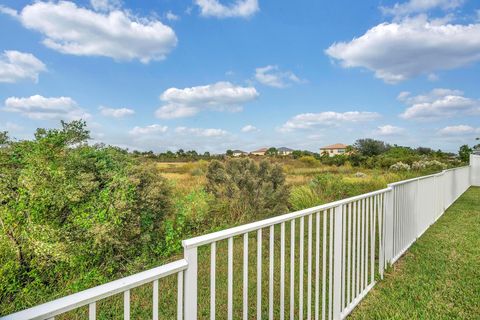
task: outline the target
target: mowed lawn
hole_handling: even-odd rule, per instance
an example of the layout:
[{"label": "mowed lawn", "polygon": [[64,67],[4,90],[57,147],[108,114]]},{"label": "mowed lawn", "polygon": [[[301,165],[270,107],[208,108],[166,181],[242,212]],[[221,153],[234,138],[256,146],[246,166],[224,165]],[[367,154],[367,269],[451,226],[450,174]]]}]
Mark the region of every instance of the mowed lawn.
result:
[{"label": "mowed lawn", "polygon": [[480,319],[480,188],[472,187],[454,203],[440,219],[433,225],[426,232],[387,273],[383,281],[378,282],[376,286],[352,313],[349,319]]}]

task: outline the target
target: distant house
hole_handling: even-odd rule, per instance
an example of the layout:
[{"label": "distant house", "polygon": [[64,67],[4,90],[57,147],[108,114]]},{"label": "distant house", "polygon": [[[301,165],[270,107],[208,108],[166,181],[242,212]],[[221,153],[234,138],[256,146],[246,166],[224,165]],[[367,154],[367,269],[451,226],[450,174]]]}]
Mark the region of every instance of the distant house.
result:
[{"label": "distant house", "polygon": [[278,153],[278,155],[288,155],[293,154],[291,153],[295,150],[285,147],[281,147],[277,149]]},{"label": "distant house", "polygon": [[347,145],[339,143],[331,145],[330,145],[320,148],[320,154],[322,155],[326,153],[327,154],[332,157],[332,156],[339,155],[347,153],[346,152]]},{"label": "distant house", "polygon": [[232,154],[234,157],[238,157],[243,156],[248,154],[247,152],[240,150],[234,150],[233,149]]},{"label": "distant house", "polygon": [[264,156],[268,149],[269,148],[260,148],[260,149],[250,152],[250,154],[260,156]]}]

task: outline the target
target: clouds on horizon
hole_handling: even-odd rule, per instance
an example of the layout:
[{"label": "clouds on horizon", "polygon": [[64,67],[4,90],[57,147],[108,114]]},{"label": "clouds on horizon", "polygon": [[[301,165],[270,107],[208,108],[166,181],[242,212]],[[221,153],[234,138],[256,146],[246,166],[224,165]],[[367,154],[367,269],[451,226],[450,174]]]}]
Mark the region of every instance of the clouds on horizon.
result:
[{"label": "clouds on horizon", "polygon": [[480,100],[464,97],[464,93],[459,90],[436,88],[427,93],[413,96],[408,92],[401,92],[398,97],[398,100],[406,104],[407,108],[400,116],[401,118],[409,120],[435,120],[462,116],[480,116]]},{"label": "clouds on horizon", "polygon": [[153,125],[143,126],[145,127],[136,126],[129,131],[129,134],[133,136],[140,137],[142,136],[163,133],[167,132],[168,128],[169,127],[157,124],[151,124]]},{"label": "clouds on horizon", "polygon": [[107,117],[120,118],[121,118],[135,114],[135,112],[133,109],[125,108],[111,108],[103,106],[100,106],[99,109],[102,115]]},{"label": "clouds on horizon", "polygon": [[468,125],[457,125],[455,126],[448,126],[443,128],[438,131],[439,134],[445,136],[454,136],[471,135],[480,134],[480,127],[476,128],[473,127]]}]

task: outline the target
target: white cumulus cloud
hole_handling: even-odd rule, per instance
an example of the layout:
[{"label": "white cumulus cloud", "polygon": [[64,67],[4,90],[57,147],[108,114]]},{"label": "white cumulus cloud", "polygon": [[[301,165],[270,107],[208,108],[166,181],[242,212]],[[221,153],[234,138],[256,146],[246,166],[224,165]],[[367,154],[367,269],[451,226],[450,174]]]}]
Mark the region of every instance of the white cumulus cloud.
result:
[{"label": "white cumulus cloud", "polygon": [[164,91],[160,97],[164,104],[155,113],[158,118],[167,119],[186,117],[193,116],[202,110],[231,111],[240,111],[244,103],[251,101],[257,98],[259,94],[254,87],[248,87],[236,86],[229,82],[218,82],[213,84],[180,89],[178,88],[170,88]]},{"label": "white cumulus cloud", "polygon": [[382,125],[384,126],[379,126],[375,132],[374,133],[381,136],[390,136],[402,134],[405,131],[404,128],[399,127],[391,125]]},{"label": "white cumulus cloud", "polygon": [[414,14],[427,12],[434,9],[439,9],[447,11],[460,7],[464,2],[464,0],[411,0],[404,2],[400,3],[396,3],[391,7],[387,7],[383,6],[380,8],[384,14],[392,15],[398,17]]},{"label": "white cumulus cloud", "polygon": [[467,125],[457,125],[455,126],[448,126],[443,128],[438,132],[442,135],[449,136],[462,135],[475,134],[480,133],[480,128],[475,128],[471,126]]},{"label": "white cumulus cloud", "polygon": [[258,0],[235,0],[233,4],[227,5],[222,4],[219,0],[195,0],[195,3],[199,6],[201,15],[207,17],[227,18],[234,17],[248,18],[260,10],[259,9]]},{"label": "white cumulus cloud", "polygon": [[480,115],[480,100],[469,98],[464,96],[462,91],[456,90],[438,88],[424,94],[413,96],[406,92],[402,92],[399,96],[398,99],[406,104],[407,108],[400,116],[405,119],[420,120],[432,120],[464,115]]},{"label": "white cumulus cloud", "polygon": [[99,109],[102,115],[107,117],[120,118],[127,116],[129,116],[135,114],[135,112],[133,109],[125,108],[111,108],[103,106],[100,106]]},{"label": "white cumulus cloud", "polygon": [[330,111],[327,112],[298,114],[287,121],[280,129],[282,131],[292,131],[298,129],[309,129],[322,126],[333,126],[345,123],[354,123],[375,120],[381,116],[375,112],[369,112],[351,111],[342,113]]},{"label": "white cumulus cloud", "polygon": [[281,71],[278,66],[274,65],[268,65],[268,66],[256,68],[255,73],[255,79],[259,82],[265,85],[278,88],[284,88],[292,84],[296,83],[300,83],[303,81],[296,75],[290,71]]},{"label": "white cumulus cloud", "polygon": [[5,50],[0,57],[0,82],[13,83],[26,79],[38,82],[39,73],[47,70],[45,64],[33,55],[29,53],[25,53],[13,50]]},{"label": "white cumulus cloud", "polygon": [[[44,35],[43,45],[62,53],[83,56],[100,56],[109,57],[119,61],[128,61],[137,59],[144,63],[148,63],[152,60],[162,60],[176,46],[177,40],[175,33],[172,29],[158,20],[134,16],[126,11],[116,10],[103,13],[79,7],[75,3],[68,1],[58,2],[36,2],[23,8],[20,12],[16,13],[10,9],[10,14],[15,16],[26,28],[37,31]],[[101,4],[110,5],[113,1],[93,1],[98,9],[107,8]],[[7,9],[1,10],[5,13]]]},{"label": "white cumulus cloud", "polygon": [[129,132],[130,135],[137,136],[142,136],[156,134],[163,133],[167,132],[168,128],[167,126],[163,126],[158,124],[151,124],[153,125],[143,126],[145,127],[136,126],[132,129]]},{"label": "white cumulus cloud", "polygon": [[192,135],[200,137],[218,137],[225,136],[229,133],[228,132],[222,129],[212,128],[195,128],[181,127],[177,127],[175,130],[176,133],[181,134],[185,134]]},{"label": "white cumulus cloud", "polygon": [[111,11],[120,9],[123,3],[119,0],[90,0],[90,3],[93,8],[97,11]]},{"label": "white cumulus cloud", "polygon": [[166,19],[170,21],[176,21],[180,19],[180,17],[172,12],[170,11],[168,11],[165,15]]},{"label": "white cumulus cloud", "polygon": [[252,132],[259,131],[259,129],[252,125],[244,125],[246,126],[242,127],[241,131],[244,132]]},{"label": "white cumulus cloud", "polygon": [[60,119],[63,120],[86,119],[90,118],[90,114],[86,113],[83,109],[79,107],[76,101],[69,97],[44,97],[40,95],[34,95],[29,97],[10,97],[5,100],[5,104],[4,111],[11,112],[16,112],[31,119],[42,120]]},{"label": "white cumulus cloud", "polygon": [[405,19],[399,22],[383,23],[372,28],[363,35],[348,42],[340,42],[332,44],[326,51],[327,55],[336,60],[345,68],[361,67],[373,71],[376,77],[388,83],[396,83],[420,75],[427,75],[439,70],[445,70],[460,67],[480,61],[480,24],[445,24],[427,20],[424,16],[410,19]]}]

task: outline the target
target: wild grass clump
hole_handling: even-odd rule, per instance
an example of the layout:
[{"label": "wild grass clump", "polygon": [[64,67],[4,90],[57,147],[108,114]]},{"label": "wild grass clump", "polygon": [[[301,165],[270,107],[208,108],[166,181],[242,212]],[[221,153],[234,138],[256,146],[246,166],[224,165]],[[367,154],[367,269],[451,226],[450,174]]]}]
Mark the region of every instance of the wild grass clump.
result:
[{"label": "wild grass clump", "polygon": [[351,177],[340,176],[328,173],[315,176],[307,185],[296,186],[292,187],[289,199],[289,203],[292,210],[299,210],[330,202],[369,192],[386,187],[387,181],[382,177],[377,175],[367,178],[366,176],[356,177],[354,175]]}]

